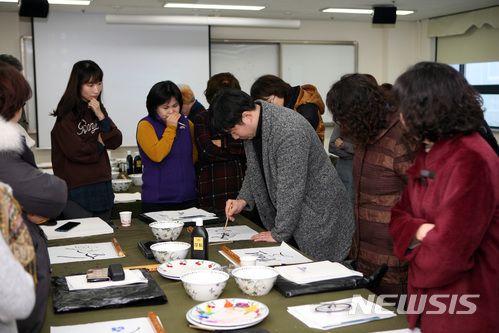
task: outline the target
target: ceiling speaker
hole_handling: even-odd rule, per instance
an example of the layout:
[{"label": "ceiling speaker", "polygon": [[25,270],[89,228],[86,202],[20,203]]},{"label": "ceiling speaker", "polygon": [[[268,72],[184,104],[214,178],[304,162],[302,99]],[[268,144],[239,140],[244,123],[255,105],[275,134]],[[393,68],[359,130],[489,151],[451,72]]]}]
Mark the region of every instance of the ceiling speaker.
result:
[{"label": "ceiling speaker", "polygon": [[376,7],[375,5],[374,9],[372,21],[373,24],[395,24],[396,20],[396,12],[397,8],[392,6],[382,6]]},{"label": "ceiling speaker", "polygon": [[37,17],[46,18],[48,14],[49,9],[49,5],[48,0],[19,0],[19,16],[30,17]]}]

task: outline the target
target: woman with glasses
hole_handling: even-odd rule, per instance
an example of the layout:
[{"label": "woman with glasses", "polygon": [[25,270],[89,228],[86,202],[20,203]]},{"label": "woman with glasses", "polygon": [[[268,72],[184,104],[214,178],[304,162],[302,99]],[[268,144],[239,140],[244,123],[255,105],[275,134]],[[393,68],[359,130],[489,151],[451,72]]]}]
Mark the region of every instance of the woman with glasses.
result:
[{"label": "woman with glasses", "polygon": [[259,99],[294,110],[307,119],[317,133],[322,143],[324,142],[325,127],[321,116],[325,110],[325,105],[316,87],[310,84],[293,87],[275,75],[263,75],[256,80],[252,85],[250,94],[253,99]]}]

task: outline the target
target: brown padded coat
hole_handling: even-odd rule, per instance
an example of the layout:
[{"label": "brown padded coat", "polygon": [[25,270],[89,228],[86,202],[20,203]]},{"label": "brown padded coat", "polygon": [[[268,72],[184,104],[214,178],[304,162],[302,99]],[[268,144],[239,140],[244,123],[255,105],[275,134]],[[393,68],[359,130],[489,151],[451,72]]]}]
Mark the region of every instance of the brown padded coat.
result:
[{"label": "brown padded coat", "polygon": [[300,92],[297,98],[297,100],[294,106],[294,110],[297,111],[297,108],[301,105],[309,103],[314,104],[318,107],[318,113],[319,123],[317,127],[316,132],[320,138],[322,143],[324,144],[325,132],[325,126],[321,115],[325,113],[325,106],[323,101],[316,87],[309,84],[304,85],[300,86]]},{"label": "brown padded coat", "polygon": [[412,163],[417,147],[413,145],[409,145],[402,135],[402,126],[399,119],[398,114],[393,114],[388,128],[384,130],[370,143],[365,146],[356,146],[353,168],[353,174],[355,194],[355,204],[354,209],[356,228],[353,239],[349,258],[358,260],[358,270],[366,275],[370,274],[383,263],[387,264],[389,268],[379,286],[371,291],[379,294],[405,294],[407,290],[407,282],[408,264],[400,260],[394,255],[393,244],[388,228],[390,220],[390,209],[400,198],[408,182],[408,177],[404,172]]}]

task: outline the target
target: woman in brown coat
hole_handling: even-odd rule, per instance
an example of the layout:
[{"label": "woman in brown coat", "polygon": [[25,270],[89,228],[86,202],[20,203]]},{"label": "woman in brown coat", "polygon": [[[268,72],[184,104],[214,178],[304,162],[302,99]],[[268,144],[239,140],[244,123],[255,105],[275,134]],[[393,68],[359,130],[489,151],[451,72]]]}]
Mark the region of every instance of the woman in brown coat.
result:
[{"label": "woman in brown coat", "polygon": [[[368,275],[385,262],[388,266],[388,270],[379,285],[370,290],[378,294],[402,295],[407,292],[407,264],[396,257],[393,252],[393,243],[388,230],[388,224],[390,220],[390,209],[398,201],[406,186],[408,179],[404,172],[412,163],[416,147],[408,144],[403,137],[401,124],[397,113],[388,103],[387,99],[372,76],[364,74],[347,74],[332,86],[327,96],[327,105],[332,113],[335,122],[341,124],[343,138],[353,141],[355,148],[353,171],[355,198],[354,208],[356,227],[349,258],[354,260],[358,270]],[[398,302],[398,298],[389,297],[390,301]],[[404,300],[399,304],[403,306]]]}]

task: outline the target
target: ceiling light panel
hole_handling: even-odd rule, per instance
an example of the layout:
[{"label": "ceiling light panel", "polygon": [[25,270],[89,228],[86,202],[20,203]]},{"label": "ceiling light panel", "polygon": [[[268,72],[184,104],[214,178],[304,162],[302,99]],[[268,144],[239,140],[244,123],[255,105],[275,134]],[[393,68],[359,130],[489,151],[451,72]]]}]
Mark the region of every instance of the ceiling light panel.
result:
[{"label": "ceiling light panel", "polygon": [[226,5],[204,4],[182,3],[165,3],[164,6],[166,8],[171,8],[194,9],[204,9],[227,10],[238,10],[257,11],[261,10],[265,8],[265,6],[254,6],[232,5]]},{"label": "ceiling light panel", "polygon": [[[332,13],[353,14],[367,14],[372,15],[374,10],[370,9],[358,9],[338,8],[327,8],[320,11],[327,13]],[[398,10],[396,11],[397,15],[407,15],[415,13],[413,12],[415,11],[407,10]]]}]

